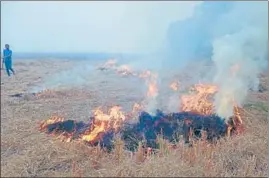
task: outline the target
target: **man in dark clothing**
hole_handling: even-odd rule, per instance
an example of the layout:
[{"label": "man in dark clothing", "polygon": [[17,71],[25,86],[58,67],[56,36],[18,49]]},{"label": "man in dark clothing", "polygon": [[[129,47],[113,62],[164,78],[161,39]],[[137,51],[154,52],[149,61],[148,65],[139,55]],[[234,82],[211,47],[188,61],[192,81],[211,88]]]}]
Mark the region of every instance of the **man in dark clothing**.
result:
[{"label": "man in dark clothing", "polygon": [[8,75],[9,77],[10,75],[10,70],[13,74],[14,76],[15,74],[15,72],[12,67],[12,50],[9,49],[9,45],[7,44],[6,43],[5,48],[3,51],[3,55],[4,55],[3,59],[3,63],[5,64],[6,71]]}]

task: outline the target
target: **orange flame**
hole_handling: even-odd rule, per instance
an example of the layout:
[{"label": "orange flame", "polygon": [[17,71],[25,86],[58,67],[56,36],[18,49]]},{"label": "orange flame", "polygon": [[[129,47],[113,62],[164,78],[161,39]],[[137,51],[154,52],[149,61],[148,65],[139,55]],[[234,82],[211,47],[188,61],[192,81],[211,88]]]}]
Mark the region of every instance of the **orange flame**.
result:
[{"label": "orange flame", "polygon": [[170,88],[175,91],[177,91],[179,88],[179,83],[176,81],[175,81],[170,84]]},{"label": "orange flame", "polygon": [[237,120],[237,123],[238,121],[240,125],[241,124],[243,123],[239,109],[239,107],[238,106],[234,106],[234,115]]},{"label": "orange flame", "polygon": [[[122,125],[126,118],[125,114],[121,110],[121,106],[114,106],[108,110],[108,114],[106,114],[98,107],[94,112],[94,118],[91,127],[84,133],[80,135],[81,140],[92,143],[102,138],[103,134],[111,130],[117,132]],[[212,97],[218,90],[217,86],[213,85],[205,84],[196,84],[192,89],[192,93],[188,95],[183,95],[181,98],[181,111],[193,112],[199,114],[205,115],[209,115],[214,113],[214,106],[212,101]],[[119,67],[115,67],[116,60],[108,60],[104,66],[112,68],[119,74],[126,75],[130,75],[137,76],[144,79],[148,85],[147,97],[155,97],[158,95],[157,80],[157,75],[148,70],[142,72],[138,75],[132,71],[130,67],[126,65],[122,65]],[[40,124],[40,130],[44,130],[48,125],[58,122],[63,122],[65,118],[53,116],[51,118],[45,121]],[[233,124],[240,125],[242,124],[242,119],[239,112],[239,108],[235,103],[234,110]],[[170,88],[176,92],[179,88],[179,82],[175,81],[170,84]],[[136,102],[133,107],[132,114],[144,108]],[[48,93],[52,93],[55,91],[49,90],[45,90],[37,94],[38,97]],[[233,73],[239,70],[239,65],[234,65],[231,69]],[[232,126],[228,126],[228,134],[233,128]]]},{"label": "orange flame", "polygon": [[65,120],[63,119],[65,118],[56,116],[52,116],[47,120],[43,121],[40,123],[39,130],[42,131],[46,129],[48,125],[53,124],[58,122],[62,122]]},{"label": "orange flame", "polygon": [[146,80],[148,87],[147,96],[150,97],[154,97],[158,95],[157,81],[157,74],[153,73],[150,71],[147,71],[143,72],[138,76]]},{"label": "orange flame", "polygon": [[187,111],[205,115],[213,114],[214,110],[214,107],[212,101],[208,100],[211,99],[208,97],[217,92],[217,87],[213,85],[209,85],[197,84],[199,85],[195,85],[193,89],[197,92],[197,93],[190,95],[183,95],[181,98],[181,110],[183,111]]},{"label": "orange flame", "polygon": [[119,129],[122,123],[125,119],[125,116],[121,110],[121,107],[119,106],[114,106],[109,110],[109,114],[104,114],[102,110],[101,111],[99,107],[96,111],[95,109],[94,116],[93,127],[90,128],[87,132],[82,135],[81,139],[88,142],[92,142],[96,141],[101,138],[102,133],[103,133],[111,129],[115,130],[117,132]]},{"label": "orange flame", "polygon": [[116,59],[111,59],[107,61],[103,66],[104,67],[110,68],[116,65],[117,61]]},{"label": "orange flame", "polygon": [[100,137],[99,133],[100,134],[105,132],[108,124],[108,122],[102,121],[97,121],[92,123],[95,124],[92,126],[90,130],[86,132],[82,135],[81,139],[88,142],[93,142],[98,139],[100,138]]},{"label": "orange flame", "polygon": [[150,78],[155,79],[157,78],[157,74],[155,74],[148,70],[147,70],[145,71],[144,71],[139,74],[139,78],[148,79]]},{"label": "orange flame", "polygon": [[133,106],[132,113],[137,113],[135,112],[139,111],[143,109],[143,106],[137,103],[136,102]]},{"label": "orange flame", "polygon": [[158,92],[158,88],[157,87],[156,82],[150,82],[148,86],[148,90],[147,95],[149,97],[153,97],[157,96]]},{"label": "orange flame", "polygon": [[144,71],[140,73],[139,76],[141,78],[148,78],[151,74],[151,72],[149,71]]},{"label": "orange flame", "polygon": [[152,80],[156,80],[158,75],[148,70],[140,72],[136,72],[132,70],[130,66],[126,65],[116,66],[116,60],[109,60],[100,68],[111,69],[115,72],[120,75],[130,75],[134,76],[147,80],[151,79]]},{"label": "orange flame", "polygon": [[239,134],[243,132],[244,130],[243,122],[241,117],[240,106],[239,108],[236,104],[234,107],[233,113],[234,112],[233,116],[231,117],[230,118],[230,119],[227,124],[228,125],[227,132],[227,136],[230,137],[231,133],[231,132],[234,128],[236,134]]},{"label": "orange flame", "polygon": [[131,69],[131,67],[127,65],[121,65],[117,70],[118,73],[122,75],[136,75]]}]

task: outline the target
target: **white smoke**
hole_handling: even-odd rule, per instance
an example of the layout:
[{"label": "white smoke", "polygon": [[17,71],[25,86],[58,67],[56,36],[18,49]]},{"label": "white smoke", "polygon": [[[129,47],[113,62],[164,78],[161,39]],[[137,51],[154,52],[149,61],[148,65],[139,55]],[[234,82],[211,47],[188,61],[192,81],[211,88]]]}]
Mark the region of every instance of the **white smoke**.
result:
[{"label": "white smoke", "polygon": [[83,66],[83,63],[79,65],[73,65],[72,69],[68,69],[61,71],[59,71],[53,74],[51,74],[44,78],[44,81],[37,86],[30,89],[30,92],[35,92],[33,93],[39,92],[43,90],[50,89],[54,90],[67,89],[86,86],[91,84],[94,78],[95,79],[97,74],[92,71],[95,71],[94,66],[93,66],[88,63],[84,64]]},{"label": "white smoke", "polygon": [[213,82],[219,86],[219,91],[216,95],[215,100],[216,113],[221,116],[226,118],[233,115],[233,109],[234,101],[240,106],[243,104],[247,96],[249,88],[257,89],[259,82],[258,75],[265,67],[268,54],[268,9],[267,2],[237,2],[229,13],[225,15],[225,18],[231,17],[230,21],[227,19],[222,21],[230,30],[225,35],[218,37],[213,40],[213,54],[212,59],[216,65],[217,71]]},{"label": "white smoke", "polygon": [[[129,64],[135,70],[151,70],[159,74],[158,80],[158,86],[163,85],[164,90],[170,90],[168,85],[166,85],[163,76],[170,72],[175,71],[181,72],[187,63],[203,59],[212,59],[216,67],[213,74],[209,73],[211,77],[204,76],[210,78],[215,75],[213,81],[220,89],[215,99],[216,112],[221,116],[228,117],[232,115],[234,99],[240,106],[244,103],[249,87],[257,88],[259,81],[257,76],[267,64],[268,50],[268,2],[218,2],[208,1],[210,2],[195,3],[190,6],[186,3],[172,3],[168,2],[162,3],[153,2],[143,3],[132,3],[123,5],[124,9],[112,20],[109,14],[102,19],[108,19],[108,24],[101,22],[97,24],[109,25],[112,29],[108,30],[102,26],[99,26],[103,33],[96,33],[101,42],[97,44],[94,43],[90,44],[109,51],[118,52],[130,51],[134,53],[143,54],[139,59],[132,60]],[[93,70],[75,66],[73,70],[62,72],[47,79],[44,84],[47,87],[56,87],[60,85],[78,86],[87,84],[91,81],[88,77],[93,75]],[[169,102],[177,108],[179,101],[178,97],[171,96]],[[79,39],[90,39],[86,32],[95,26],[88,26],[85,33],[81,33]],[[158,104],[155,97],[149,104],[149,110],[154,110]],[[194,73],[198,70],[188,67],[187,69],[193,76],[202,77]],[[196,8],[193,14],[193,7],[197,7]],[[152,3],[156,3],[153,7]],[[76,34],[75,38],[80,34]]]}]

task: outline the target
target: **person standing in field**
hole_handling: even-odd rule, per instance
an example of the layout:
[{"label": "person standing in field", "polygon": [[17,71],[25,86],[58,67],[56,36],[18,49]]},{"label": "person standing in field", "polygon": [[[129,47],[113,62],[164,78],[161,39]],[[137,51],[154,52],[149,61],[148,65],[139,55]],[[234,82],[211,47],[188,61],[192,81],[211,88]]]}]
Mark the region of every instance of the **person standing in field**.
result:
[{"label": "person standing in field", "polygon": [[10,70],[13,74],[14,76],[15,74],[15,72],[12,67],[12,50],[9,49],[9,45],[7,44],[6,43],[5,48],[3,51],[3,64],[5,64],[6,71],[8,76],[10,76]]}]

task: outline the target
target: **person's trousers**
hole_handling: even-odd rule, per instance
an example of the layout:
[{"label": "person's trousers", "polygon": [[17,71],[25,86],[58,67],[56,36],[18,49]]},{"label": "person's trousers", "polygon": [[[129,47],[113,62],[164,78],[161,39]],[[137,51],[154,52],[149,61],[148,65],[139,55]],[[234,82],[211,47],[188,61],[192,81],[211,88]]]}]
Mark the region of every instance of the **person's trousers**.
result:
[{"label": "person's trousers", "polygon": [[11,60],[7,60],[5,61],[5,65],[6,71],[8,76],[10,76],[10,71],[14,74],[15,73],[12,67],[12,61]]}]

